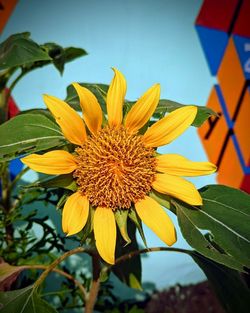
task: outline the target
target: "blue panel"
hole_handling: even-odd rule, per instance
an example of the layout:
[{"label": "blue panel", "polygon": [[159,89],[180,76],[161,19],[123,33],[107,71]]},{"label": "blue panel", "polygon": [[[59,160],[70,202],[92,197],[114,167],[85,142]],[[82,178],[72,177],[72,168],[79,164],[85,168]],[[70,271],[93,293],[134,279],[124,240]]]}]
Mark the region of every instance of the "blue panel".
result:
[{"label": "blue panel", "polygon": [[216,75],[225,51],[228,41],[229,38],[227,33],[225,32],[196,25],[196,29],[198,33],[200,41],[202,46],[212,75]]},{"label": "blue panel", "polygon": [[249,80],[250,80],[250,38],[243,37],[235,35],[233,38],[236,48],[244,73],[246,79]]},{"label": "blue panel", "polygon": [[21,171],[23,167],[23,163],[21,162],[19,158],[18,158],[16,159],[15,159],[11,161],[9,166],[10,174],[12,179],[15,178],[16,175]]},{"label": "blue panel", "polygon": [[217,95],[219,99],[223,114],[225,118],[227,125],[229,129],[232,129],[234,125],[234,123],[231,119],[229,114],[227,108],[223,95],[221,89],[219,85],[215,85],[214,87],[215,87],[217,94]]},{"label": "blue panel", "polygon": [[250,174],[250,166],[247,166],[244,161],[243,155],[241,151],[240,146],[237,139],[235,135],[232,135],[232,138],[234,145],[235,148],[239,159],[240,161],[241,166],[243,170],[244,174]]}]

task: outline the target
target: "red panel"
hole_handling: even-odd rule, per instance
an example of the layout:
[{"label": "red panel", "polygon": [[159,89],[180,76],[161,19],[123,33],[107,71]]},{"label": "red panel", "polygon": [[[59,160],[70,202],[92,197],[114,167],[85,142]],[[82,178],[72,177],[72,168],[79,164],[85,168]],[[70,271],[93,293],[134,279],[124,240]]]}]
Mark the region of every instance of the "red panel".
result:
[{"label": "red panel", "polygon": [[250,174],[247,175],[246,174],[241,185],[240,189],[248,193],[250,193]]},{"label": "red panel", "polygon": [[243,0],[243,2],[240,9],[239,14],[236,21],[234,26],[233,33],[244,37],[250,37],[250,1],[248,0]]},{"label": "red panel", "polygon": [[205,0],[202,6],[198,16],[196,20],[196,24],[198,25],[205,26],[211,28],[213,28],[227,32],[229,31],[232,22],[236,11],[239,0]]}]

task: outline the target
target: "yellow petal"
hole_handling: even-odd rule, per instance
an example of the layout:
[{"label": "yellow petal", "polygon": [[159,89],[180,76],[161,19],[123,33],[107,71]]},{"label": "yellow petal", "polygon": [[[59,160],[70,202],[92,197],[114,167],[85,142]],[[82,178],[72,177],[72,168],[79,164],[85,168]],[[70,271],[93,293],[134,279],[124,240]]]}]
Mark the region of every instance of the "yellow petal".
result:
[{"label": "yellow petal", "polygon": [[55,151],[48,152],[42,155],[34,154],[32,154],[21,159],[21,161],[33,170],[39,172],[52,175],[63,174],[71,173],[72,172],[76,169],[77,165],[75,160],[73,156],[69,152],[62,150],[53,150]]},{"label": "yellow petal", "polygon": [[155,232],[158,237],[169,246],[176,242],[176,235],[175,228],[173,223],[162,207],[153,199],[147,196],[146,195],[145,199],[141,200],[135,204],[135,208],[137,213],[143,222],[154,232]]},{"label": "yellow petal", "polygon": [[215,172],[217,168],[213,163],[207,162],[193,162],[182,156],[177,154],[164,154],[166,155],[161,155],[156,157],[157,163],[156,170],[160,172],[167,173],[172,175],[181,176],[198,176],[207,175]]},{"label": "yellow petal", "polygon": [[85,141],[87,137],[85,127],[83,121],[79,115],[65,102],[53,96],[44,95],[44,101],[46,105],[56,120],[57,124],[60,126],[63,133],[66,139],[67,139],[72,143],[77,145],[81,145]]},{"label": "yellow petal", "polygon": [[107,105],[108,121],[110,126],[118,127],[121,125],[123,116],[123,105],[126,92],[126,81],[122,73],[117,70],[118,69],[113,69],[115,74],[109,88],[107,95]]},{"label": "yellow petal", "polygon": [[78,192],[77,192],[68,197],[68,198],[64,206],[62,216],[62,227],[64,232],[69,236],[69,235],[73,235],[81,231],[85,225],[87,221],[89,212],[89,202],[87,198],[88,197],[83,196]]},{"label": "yellow petal", "polygon": [[157,147],[165,145],[169,143],[175,139],[179,136],[191,125],[195,118],[197,113],[197,107],[193,106],[185,106],[174,111],[170,113],[166,116],[151,126],[145,133],[143,137],[143,142],[144,140],[146,146],[151,147]]},{"label": "yellow petal", "polygon": [[160,98],[160,85],[156,84],[146,91],[146,92],[133,106],[127,115],[125,121],[125,127],[131,132],[135,132],[142,128],[150,118],[154,112],[156,108]]},{"label": "yellow petal", "polygon": [[112,210],[108,208],[102,207],[97,207],[94,214],[94,234],[96,242],[96,246],[98,251],[100,255],[106,262],[110,264],[114,264],[115,260],[115,255],[116,233],[116,226],[114,214]]},{"label": "yellow petal", "polygon": [[170,195],[171,196],[179,199],[189,204],[194,205],[202,205],[202,199],[199,193],[196,189],[194,185],[190,182],[180,177],[166,174],[157,174],[155,175],[156,179],[152,185],[155,190],[161,193]]},{"label": "yellow petal", "polygon": [[102,111],[99,103],[94,94],[86,88],[85,88],[81,86],[77,83],[73,83],[74,88],[75,88],[80,100],[80,104],[82,109],[83,114],[83,118],[88,128],[91,132],[95,134],[96,133],[101,129],[102,121]]}]

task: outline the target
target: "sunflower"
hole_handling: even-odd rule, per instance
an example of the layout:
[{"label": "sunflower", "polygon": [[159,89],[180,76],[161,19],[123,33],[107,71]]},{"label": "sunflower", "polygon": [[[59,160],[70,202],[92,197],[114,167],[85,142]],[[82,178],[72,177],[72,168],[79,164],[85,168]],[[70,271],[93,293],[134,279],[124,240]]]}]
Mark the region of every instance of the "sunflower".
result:
[{"label": "sunflower", "polygon": [[132,107],[127,115],[123,118],[123,107],[126,91],[126,81],[122,73],[114,68],[114,76],[108,90],[106,99],[107,113],[107,121],[95,96],[92,92],[76,83],[73,85],[79,97],[84,119],[65,102],[53,96],[44,95],[44,102],[54,117],[66,139],[76,146],[72,154],[64,150],[56,150],[48,152],[42,155],[34,154],[22,158],[22,162],[37,172],[54,175],[71,173],[77,185],[77,191],[68,197],[62,212],[62,229],[68,235],[72,235],[81,231],[87,222],[90,206],[94,209],[93,226],[96,247],[100,255],[107,263],[115,264],[116,227],[115,212],[119,210],[135,210],[140,219],[157,234],[160,239],[168,245],[176,243],[176,233],[173,223],[159,203],[150,196],[152,190],[181,200],[192,205],[202,205],[202,198],[192,183],[180,176],[195,176],[213,173],[217,168],[209,162],[193,162],[177,154],[170,154],[158,155],[155,148],[168,144],[184,132],[193,122],[197,113],[197,106],[185,106],[174,111],[155,123],[144,132],[140,131],[147,123],[157,107],[160,97],[160,85],[156,84],[147,90]]}]

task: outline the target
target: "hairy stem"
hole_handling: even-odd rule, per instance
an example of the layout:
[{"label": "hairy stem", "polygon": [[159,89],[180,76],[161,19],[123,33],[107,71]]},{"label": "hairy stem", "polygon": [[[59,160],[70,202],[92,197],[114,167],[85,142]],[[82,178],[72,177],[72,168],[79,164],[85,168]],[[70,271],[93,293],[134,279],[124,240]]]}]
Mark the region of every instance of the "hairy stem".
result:
[{"label": "hairy stem", "polygon": [[138,250],[133,251],[127,254],[123,255],[120,257],[116,259],[115,265],[125,261],[132,258],[137,255],[146,253],[163,251],[176,252],[184,253],[186,254],[190,254],[190,250],[183,249],[179,248],[159,247],[151,247],[153,248],[149,248]]},{"label": "hairy stem", "polygon": [[88,313],[92,313],[94,309],[100,287],[100,270],[101,272],[100,263],[100,259],[98,255],[93,255],[92,258],[92,265],[93,279],[88,298],[86,302],[85,311],[83,312]]}]

